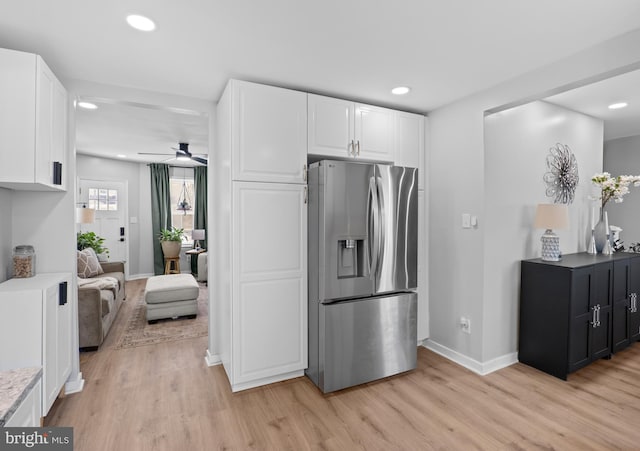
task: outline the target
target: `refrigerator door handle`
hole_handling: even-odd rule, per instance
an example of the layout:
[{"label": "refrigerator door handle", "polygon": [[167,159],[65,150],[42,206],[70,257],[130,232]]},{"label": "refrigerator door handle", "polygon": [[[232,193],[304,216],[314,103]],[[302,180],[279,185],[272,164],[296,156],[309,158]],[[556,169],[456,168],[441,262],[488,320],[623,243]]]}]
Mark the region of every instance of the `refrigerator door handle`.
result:
[{"label": "refrigerator door handle", "polygon": [[378,221],[377,236],[378,250],[376,256],[377,267],[382,262],[385,257],[386,235],[386,222],[384,218],[386,218],[385,198],[384,191],[385,193],[385,188],[382,177],[377,177],[376,182],[376,202],[378,206],[377,210],[378,212]]},{"label": "refrigerator door handle", "polygon": [[375,278],[375,274],[377,269],[379,250],[379,214],[376,182],[374,177],[370,178],[367,206],[367,221],[366,226],[367,230],[369,274],[371,278]]}]

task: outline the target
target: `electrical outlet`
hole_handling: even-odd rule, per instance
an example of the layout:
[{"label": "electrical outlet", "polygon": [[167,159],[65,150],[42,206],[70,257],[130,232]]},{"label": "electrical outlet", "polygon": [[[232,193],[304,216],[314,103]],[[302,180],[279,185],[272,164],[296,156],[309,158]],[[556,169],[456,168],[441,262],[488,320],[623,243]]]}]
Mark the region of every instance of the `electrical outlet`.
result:
[{"label": "electrical outlet", "polygon": [[459,323],[461,328],[464,333],[469,334],[471,333],[471,323],[470,319],[465,317],[461,317],[460,319],[460,323]]}]

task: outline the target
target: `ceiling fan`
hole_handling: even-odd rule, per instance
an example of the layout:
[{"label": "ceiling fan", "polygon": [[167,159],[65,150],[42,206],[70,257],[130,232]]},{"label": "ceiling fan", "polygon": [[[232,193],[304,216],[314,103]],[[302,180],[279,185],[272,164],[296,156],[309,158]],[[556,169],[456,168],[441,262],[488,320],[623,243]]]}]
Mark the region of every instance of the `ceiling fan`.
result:
[{"label": "ceiling fan", "polygon": [[[179,143],[179,148],[171,148],[176,151],[175,159],[184,161],[187,160],[191,160],[204,165],[208,165],[208,159],[200,157],[204,154],[199,154],[193,155],[188,149],[189,143]],[[168,155],[165,153],[155,153],[139,152],[138,155]],[[169,158],[170,160],[175,158]]]}]

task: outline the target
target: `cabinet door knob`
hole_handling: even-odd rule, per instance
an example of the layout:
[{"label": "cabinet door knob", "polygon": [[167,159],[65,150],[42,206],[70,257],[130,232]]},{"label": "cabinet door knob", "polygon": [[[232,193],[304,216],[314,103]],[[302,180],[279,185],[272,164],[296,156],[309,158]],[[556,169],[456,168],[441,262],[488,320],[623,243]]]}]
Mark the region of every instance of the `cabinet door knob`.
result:
[{"label": "cabinet door knob", "polygon": [[592,306],[594,307],[591,307],[592,311],[592,321],[590,321],[590,323],[594,329],[595,328],[598,327],[597,323],[597,319],[596,306]]},{"label": "cabinet door knob", "polygon": [[357,150],[356,155],[359,156],[360,154],[360,142],[358,139],[357,144]]},{"label": "cabinet door knob", "polygon": [[308,174],[307,166],[305,163],[303,166],[303,181],[307,182]]}]

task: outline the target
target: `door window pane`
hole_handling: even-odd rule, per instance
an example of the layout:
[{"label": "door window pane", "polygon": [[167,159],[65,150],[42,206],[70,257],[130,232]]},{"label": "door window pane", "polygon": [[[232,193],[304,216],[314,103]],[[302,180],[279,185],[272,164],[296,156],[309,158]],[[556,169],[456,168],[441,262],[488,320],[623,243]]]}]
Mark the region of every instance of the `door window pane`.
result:
[{"label": "door window pane", "polygon": [[116,190],[96,188],[90,188],[88,198],[88,208],[105,211],[118,211],[118,191]]}]

